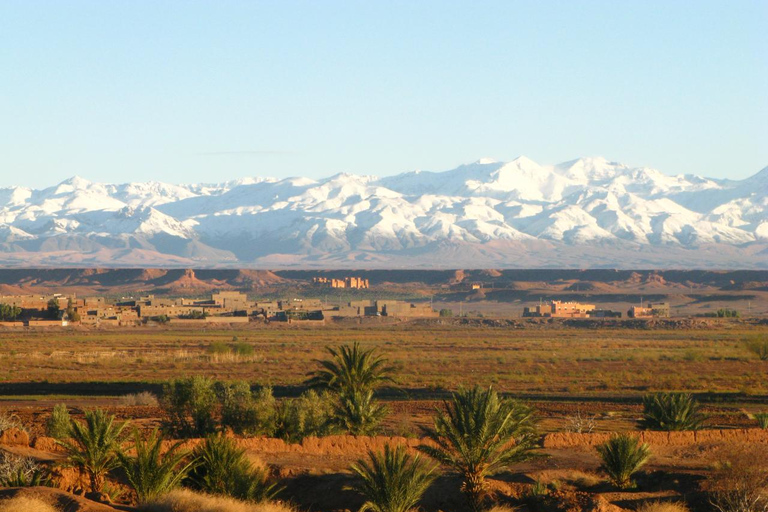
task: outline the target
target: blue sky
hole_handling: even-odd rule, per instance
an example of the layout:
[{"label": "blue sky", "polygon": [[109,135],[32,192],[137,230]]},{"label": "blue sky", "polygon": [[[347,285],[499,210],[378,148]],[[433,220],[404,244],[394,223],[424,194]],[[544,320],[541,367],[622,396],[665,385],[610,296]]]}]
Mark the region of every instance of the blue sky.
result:
[{"label": "blue sky", "polygon": [[95,181],[215,182],[247,176],[325,176],[340,172],[387,175],[414,169],[442,170],[486,156],[506,161],[523,154],[541,163],[555,163],[582,156],[602,156],[629,164],[651,166],[669,174],[694,173],[715,177],[744,178],[768,165],[768,3],[764,1],[502,1],[498,2],[364,1],[72,1],[0,0],[0,185],[48,186],[76,174]]}]

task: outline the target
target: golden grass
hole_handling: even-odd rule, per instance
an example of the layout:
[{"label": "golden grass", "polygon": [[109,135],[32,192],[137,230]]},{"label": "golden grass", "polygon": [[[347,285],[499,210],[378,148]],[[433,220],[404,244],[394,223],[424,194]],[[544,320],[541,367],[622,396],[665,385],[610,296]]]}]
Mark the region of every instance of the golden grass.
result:
[{"label": "golden grass", "polygon": [[214,496],[198,493],[185,489],[177,489],[139,508],[139,512],[295,512],[292,508],[283,504],[272,502],[267,502],[255,504],[224,497]]},{"label": "golden grass", "polygon": [[[50,332],[0,332],[0,380],[8,382],[30,382],[65,383],[92,380],[94,375],[117,382],[156,382],[183,375],[200,374],[222,379],[253,379],[254,374],[274,386],[300,386],[316,359],[324,357],[323,346],[360,341],[365,347],[376,347],[398,368],[395,377],[399,384],[413,389],[456,388],[460,385],[493,385],[508,392],[519,393],[639,396],[647,391],[668,390],[765,393],[768,389],[768,381],[762,378],[762,363],[744,348],[744,340],[762,328],[720,328],[689,330],[538,328],[515,330],[504,328],[402,325],[353,327],[332,325],[309,328],[278,325],[244,330],[186,330],[132,329],[120,331],[62,331],[55,334],[55,348],[51,346]],[[254,351],[248,356],[208,353],[213,344],[231,344],[234,335]]]},{"label": "golden grass", "polygon": [[0,512],[58,512],[60,510],[39,498],[27,496],[17,496],[9,499],[0,500]]},{"label": "golden grass", "polygon": [[657,501],[653,502],[647,502],[642,504],[637,510],[637,512],[689,512],[688,508],[683,503],[677,502],[668,502]]}]

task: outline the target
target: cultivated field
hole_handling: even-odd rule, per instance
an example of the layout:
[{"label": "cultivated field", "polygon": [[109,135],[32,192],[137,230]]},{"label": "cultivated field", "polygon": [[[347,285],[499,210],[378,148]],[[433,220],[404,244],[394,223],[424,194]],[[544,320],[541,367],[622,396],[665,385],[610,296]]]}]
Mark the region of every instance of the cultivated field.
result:
[{"label": "cultivated field", "polygon": [[[241,330],[124,329],[112,330],[0,331],[0,389],[6,394],[32,394],[44,388],[46,393],[71,394],[73,389],[92,394],[114,394],[115,390],[128,392],[181,375],[199,374],[226,380],[245,379],[255,384],[292,388],[295,393],[326,347],[359,341],[365,348],[376,348],[396,366],[395,385],[417,398],[471,384],[492,385],[506,393],[530,397],[608,397],[637,397],[652,390],[684,390],[699,393],[719,393],[755,396],[768,394],[767,363],[761,362],[745,348],[745,341],[768,331],[768,327],[739,322],[709,321],[694,329],[588,329],[550,325],[533,325],[523,328],[401,323],[388,325],[292,327],[273,324]],[[67,387],[66,383],[111,382],[114,386]],[[133,386],[117,387],[115,383],[137,383]]]},{"label": "cultivated field", "polygon": [[[452,319],[443,321],[335,323],[320,326],[252,325],[243,329],[194,330],[162,327],[110,330],[0,331],[0,413],[24,423],[29,439],[0,441],[0,451],[25,456],[55,467],[67,457],[49,437],[48,419],[55,404],[66,403],[74,420],[81,420],[85,410],[100,408],[146,431],[163,423],[167,413],[156,403],[145,404],[128,394],[149,391],[159,395],[166,381],[198,375],[221,381],[247,380],[251,385],[270,385],[280,403],[304,393],[306,376],[320,366],[317,361],[328,357],[325,347],[359,342],[363,349],[374,349],[394,365],[393,380],[376,391],[388,411],[376,437],[339,435],[290,442],[245,434],[235,435],[235,442],[284,489],[279,496],[302,511],[328,512],[359,509],[363,498],[349,487],[356,483],[348,468],[371,449],[378,451],[388,444],[407,446],[412,455],[442,402],[462,386],[491,386],[506,395],[522,399],[536,409],[540,434],[537,451],[546,457],[520,463],[488,480],[488,490],[497,502],[523,510],[612,512],[635,510],[659,501],[687,502],[688,510],[712,511],[706,489],[718,467],[738,453],[760,453],[768,444],[768,433],[759,429],[755,414],[768,410],[768,364],[746,348],[747,341],[768,336],[768,326],[756,321],[716,320],[639,325],[628,323],[589,328],[587,323],[492,321]],[[690,391],[701,403],[706,419],[700,432],[643,432],[652,454],[646,465],[634,475],[631,489],[620,489],[608,481],[595,446],[606,442],[612,432],[640,433],[638,421],[643,415],[642,396],[655,391]],[[467,510],[458,476],[446,467],[419,503],[426,512],[459,512]],[[110,489],[125,511],[137,505],[126,479],[118,472],[110,477]],[[82,493],[89,485],[74,472],[56,469],[59,488]],[[67,510],[107,512],[80,497]],[[29,491],[0,491],[0,511],[3,496],[26,496]],[[48,491],[38,491],[45,500],[65,499]]]}]

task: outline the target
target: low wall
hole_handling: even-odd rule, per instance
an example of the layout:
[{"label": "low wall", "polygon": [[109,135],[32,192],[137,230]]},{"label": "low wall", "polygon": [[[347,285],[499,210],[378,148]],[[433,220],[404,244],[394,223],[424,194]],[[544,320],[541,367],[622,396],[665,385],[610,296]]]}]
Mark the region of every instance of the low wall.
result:
[{"label": "low wall", "polygon": [[[768,430],[756,429],[711,430],[665,432],[657,431],[643,431],[634,433],[642,442],[658,446],[684,446],[702,443],[719,442],[735,442],[768,443]],[[592,433],[588,434],[568,433],[551,433],[543,436],[543,448],[583,447],[596,446],[605,442],[614,434],[610,433]]]}]

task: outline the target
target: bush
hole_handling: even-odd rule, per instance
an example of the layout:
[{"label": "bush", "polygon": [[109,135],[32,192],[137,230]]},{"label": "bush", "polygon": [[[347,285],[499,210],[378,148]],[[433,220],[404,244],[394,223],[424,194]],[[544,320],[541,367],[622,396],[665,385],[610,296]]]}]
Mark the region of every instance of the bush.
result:
[{"label": "bush", "polygon": [[120,444],[123,430],[128,423],[115,423],[115,416],[106,414],[103,410],[97,409],[85,412],[85,424],[72,419],[68,441],[57,441],[66,450],[68,457],[67,464],[73,466],[86,473],[90,479],[91,491],[97,493],[102,491],[107,474],[119,465],[117,454],[120,450]]},{"label": "bush", "polygon": [[254,347],[247,343],[243,342],[239,342],[234,344],[232,348],[233,354],[234,352],[237,356],[244,357],[249,357],[254,355],[255,351]]},{"label": "bush", "polygon": [[225,497],[197,493],[187,489],[178,489],[138,507],[140,512],[294,512],[292,508],[284,504],[271,502],[249,503]]},{"label": "bush", "polygon": [[644,429],[671,431],[696,430],[700,429],[706,417],[704,414],[700,413],[700,407],[697,401],[690,394],[684,393],[657,393],[646,395],[643,399],[644,410],[641,425]]},{"label": "bush", "polygon": [[448,318],[453,316],[453,311],[450,309],[445,309],[445,308],[439,310],[439,316],[442,317],[448,317]]},{"label": "bush", "polygon": [[330,435],[339,432],[339,427],[335,421],[334,410],[334,398],[329,392],[325,391],[319,394],[313,390],[309,390],[296,399],[284,401],[279,409],[279,414],[275,435],[289,442],[299,442],[306,437],[312,436],[319,437]]},{"label": "bush", "polygon": [[16,414],[10,413],[4,411],[0,411],[0,434],[6,430],[15,429],[26,431],[28,430],[21,420]]},{"label": "bush", "polygon": [[123,395],[120,399],[120,404],[127,407],[142,406],[158,406],[159,402],[157,398],[153,393],[145,391],[139,393]]},{"label": "bush", "polygon": [[745,348],[756,356],[762,361],[768,361],[768,336],[756,336],[745,341]]},{"label": "bush", "polygon": [[640,443],[638,439],[628,434],[620,434],[612,437],[605,443],[596,448],[602,460],[601,468],[606,472],[613,483],[621,489],[630,487],[632,474],[639,470],[650,458],[650,451],[648,445],[644,443]]},{"label": "bush", "polygon": [[217,341],[212,343],[206,348],[206,352],[211,355],[224,355],[230,353],[230,348],[227,344]]},{"label": "bush", "polygon": [[0,452],[0,487],[22,487],[45,486],[50,485],[50,477],[47,468],[39,464],[33,459],[29,457],[24,457],[1,451]]},{"label": "bush", "polygon": [[765,412],[761,413],[756,413],[754,416],[757,422],[759,427],[763,429],[768,429],[768,412]]},{"label": "bush", "polygon": [[46,421],[46,431],[49,436],[58,439],[64,439],[69,437],[69,432],[71,425],[71,418],[67,406],[62,403],[54,406],[51,414]]},{"label": "bush", "polygon": [[730,447],[723,461],[715,466],[704,487],[709,495],[712,506],[720,512],[763,512],[768,511],[768,496],[765,491],[768,486],[768,467],[764,464],[768,457],[768,448],[753,446]]},{"label": "bush", "polygon": [[637,512],[689,512],[689,510],[684,503],[663,501],[655,501],[653,502],[647,502],[642,504],[637,510]]},{"label": "bush", "polygon": [[411,457],[403,446],[399,445],[393,449],[389,445],[385,445],[383,453],[378,454],[370,450],[368,454],[369,460],[360,460],[350,468],[359,478],[359,482],[353,487],[365,497],[366,501],[360,509],[361,512],[370,510],[374,512],[408,512],[415,507],[429,486],[436,477],[435,466],[426,466],[418,455]]},{"label": "bush", "polygon": [[178,435],[184,437],[203,437],[215,431],[216,425],[214,414],[216,407],[216,394],[214,388],[214,381],[205,377],[195,376],[190,378],[174,380],[165,385],[161,403],[163,410],[164,408],[166,428]]},{"label": "bush", "polygon": [[221,412],[221,423],[223,428],[229,428],[237,434],[256,435],[273,435],[276,429],[277,419],[277,410],[276,401],[273,396],[271,388],[262,388],[254,394],[251,390],[250,384],[244,381],[240,381],[223,385],[220,394],[222,407]]},{"label": "bush", "polygon": [[193,455],[198,463],[189,474],[188,480],[195,489],[212,494],[223,495],[242,500],[259,502],[273,498],[278,491],[277,485],[269,483],[267,470],[256,467],[246,457],[245,449],[238,448],[233,440],[219,435],[207,437],[205,441],[194,450]]}]

